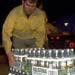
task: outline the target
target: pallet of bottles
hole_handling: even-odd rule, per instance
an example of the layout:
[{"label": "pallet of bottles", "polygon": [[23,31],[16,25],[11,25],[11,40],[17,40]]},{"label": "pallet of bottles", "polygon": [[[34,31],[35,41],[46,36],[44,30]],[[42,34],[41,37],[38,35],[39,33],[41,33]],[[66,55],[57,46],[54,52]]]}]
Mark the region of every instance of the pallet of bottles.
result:
[{"label": "pallet of bottles", "polygon": [[15,57],[15,61],[16,61],[14,66],[10,67],[10,71],[9,75],[75,75],[75,65],[74,67],[75,63],[75,58],[74,49],[51,49],[37,48],[28,48],[26,49],[12,49],[12,53],[13,52]]}]

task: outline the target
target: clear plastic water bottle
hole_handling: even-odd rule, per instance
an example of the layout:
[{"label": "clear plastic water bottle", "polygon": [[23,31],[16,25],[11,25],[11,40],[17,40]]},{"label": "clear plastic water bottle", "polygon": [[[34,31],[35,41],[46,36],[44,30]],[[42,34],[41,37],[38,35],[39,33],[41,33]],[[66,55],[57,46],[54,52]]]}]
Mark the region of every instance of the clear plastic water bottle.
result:
[{"label": "clear plastic water bottle", "polygon": [[20,55],[20,49],[17,49],[17,55]]},{"label": "clear plastic water bottle", "polygon": [[68,60],[67,63],[67,75],[71,75],[73,66],[73,61],[72,60]]},{"label": "clear plastic water bottle", "polygon": [[54,68],[54,62],[50,61],[52,62],[48,62],[49,68],[52,69]]},{"label": "clear plastic water bottle", "polygon": [[45,50],[40,50],[40,57],[45,58],[46,58],[46,50],[44,49]]},{"label": "clear plastic water bottle", "polygon": [[40,57],[41,49],[38,49],[38,54],[37,52],[38,56],[39,57]]},{"label": "clear plastic water bottle", "polygon": [[60,65],[59,62],[56,62],[56,69],[60,69]]},{"label": "clear plastic water bottle", "polygon": [[25,50],[24,49],[20,49],[20,53],[21,55],[25,55]]},{"label": "clear plastic water bottle", "polygon": [[13,47],[11,50],[14,54],[15,51]]},{"label": "clear plastic water bottle", "polygon": [[10,67],[10,73],[13,74],[15,73],[15,69],[12,68],[14,67]]},{"label": "clear plastic water bottle", "polygon": [[57,65],[57,63],[53,61],[52,64],[52,69],[56,69]]},{"label": "clear plastic water bottle", "polygon": [[26,72],[22,72],[22,75],[27,75],[27,73]]},{"label": "clear plastic water bottle", "polygon": [[18,53],[19,49],[13,49],[15,50],[14,54],[17,55],[19,55],[19,51]]},{"label": "clear plastic water bottle", "polygon": [[60,64],[60,75],[67,75],[67,70],[66,67],[67,69],[66,61],[61,61]]},{"label": "clear plastic water bottle", "polygon": [[41,60],[37,60],[37,66],[41,67]]},{"label": "clear plastic water bottle", "polygon": [[63,57],[63,53],[62,49],[58,49],[58,58],[62,58]]},{"label": "clear plastic water bottle", "polygon": [[45,67],[48,68],[49,68],[49,62],[47,61],[45,61]]},{"label": "clear plastic water bottle", "polygon": [[26,70],[26,67],[24,61],[21,65],[21,70],[22,72]]},{"label": "clear plastic water bottle", "polygon": [[64,57],[67,58],[68,57],[67,50],[68,49],[64,49]]},{"label": "clear plastic water bottle", "polygon": [[55,53],[56,49],[52,49],[52,58],[56,58],[56,51]]},{"label": "clear plastic water bottle", "polygon": [[46,49],[45,57],[48,58],[49,58],[49,51],[50,50]]},{"label": "clear plastic water bottle", "polygon": [[70,57],[70,49],[67,49],[67,57]]},{"label": "clear plastic water bottle", "polygon": [[74,49],[70,49],[70,53],[71,57],[74,57]]},{"label": "clear plastic water bottle", "polygon": [[36,49],[34,49],[32,55],[33,53],[33,57],[36,57]]},{"label": "clear plastic water bottle", "polygon": [[22,71],[20,69],[18,72],[18,75],[22,75]]},{"label": "clear plastic water bottle", "polygon": [[27,49],[24,49],[25,55],[28,55],[29,48],[25,48]]},{"label": "clear plastic water bottle", "polygon": [[58,54],[59,50],[57,49],[55,50],[56,54],[56,58],[58,58]]},{"label": "clear plastic water bottle", "polygon": [[49,58],[52,58],[52,50],[49,49]]},{"label": "clear plastic water bottle", "polygon": [[41,61],[41,67],[44,67],[45,65],[45,61]]},{"label": "clear plastic water bottle", "polygon": [[67,68],[66,67],[66,61],[61,61],[60,63],[61,69]]},{"label": "clear plastic water bottle", "polygon": [[31,60],[31,62],[32,66],[33,66],[37,65],[37,61],[35,60]]},{"label": "clear plastic water bottle", "polygon": [[15,57],[15,61],[18,62],[18,57]]},{"label": "clear plastic water bottle", "polygon": [[64,50],[61,50],[62,58],[64,58]]},{"label": "clear plastic water bottle", "polygon": [[32,57],[33,56],[32,53],[33,48],[30,48],[28,51],[28,57]]},{"label": "clear plastic water bottle", "polygon": [[17,68],[15,71],[15,75],[19,75],[19,70]]}]

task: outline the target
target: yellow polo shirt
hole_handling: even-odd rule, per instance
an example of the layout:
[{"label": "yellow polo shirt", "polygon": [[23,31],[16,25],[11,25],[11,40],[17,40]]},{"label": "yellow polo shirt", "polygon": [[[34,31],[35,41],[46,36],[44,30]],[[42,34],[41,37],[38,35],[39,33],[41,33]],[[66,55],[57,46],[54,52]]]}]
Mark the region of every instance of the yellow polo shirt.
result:
[{"label": "yellow polo shirt", "polygon": [[45,40],[46,32],[45,28],[46,22],[46,16],[44,12],[44,11],[41,10],[37,8],[32,15],[28,18],[27,17],[24,13],[23,11],[23,7],[24,6],[20,5],[16,7],[8,14],[8,15],[3,25],[2,36],[3,40],[3,44],[7,53],[8,52],[11,50],[12,42],[10,38],[13,36],[14,36],[21,39],[30,39],[35,38],[36,40],[36,44],[37,48],[43,47],[44,42]]}]

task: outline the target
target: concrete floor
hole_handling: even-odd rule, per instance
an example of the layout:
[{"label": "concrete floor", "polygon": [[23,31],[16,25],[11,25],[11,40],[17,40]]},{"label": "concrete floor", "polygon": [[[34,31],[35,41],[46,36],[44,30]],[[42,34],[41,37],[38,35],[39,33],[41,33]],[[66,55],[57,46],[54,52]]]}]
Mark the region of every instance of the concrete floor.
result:
[{"label": "concrete floor", "polygon": [[0,64],[0,75],[8,75],[9,71],[9,67],[8,64]]}]

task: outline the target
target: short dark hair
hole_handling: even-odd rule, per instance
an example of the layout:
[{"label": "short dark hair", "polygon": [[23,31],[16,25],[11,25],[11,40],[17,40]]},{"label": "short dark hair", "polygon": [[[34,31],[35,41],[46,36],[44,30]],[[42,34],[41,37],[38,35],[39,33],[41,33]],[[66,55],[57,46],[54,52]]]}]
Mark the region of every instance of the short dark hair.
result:
[{"label": "short dark hair", "polygon": [[30,0],[30,3],[37,3],[37,0]]},{"label": "short dark hair", "polygon": [[[29,0],[30,3],[37,3],[39,1],[37,0]],[[25,2],[26,0],[23,1]]]}]

